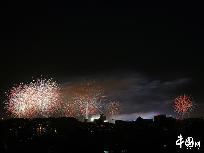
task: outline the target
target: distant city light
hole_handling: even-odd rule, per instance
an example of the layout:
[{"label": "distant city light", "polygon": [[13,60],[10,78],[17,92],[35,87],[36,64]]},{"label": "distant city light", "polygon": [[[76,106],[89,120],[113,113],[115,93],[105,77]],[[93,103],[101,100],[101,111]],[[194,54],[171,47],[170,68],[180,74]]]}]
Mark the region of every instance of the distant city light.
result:
[{"label": "distant city light", "polygon": [[100,117],[100,115],[93,115],[90,119],[91,123],[92,122],[96,119],[99,119]]}]

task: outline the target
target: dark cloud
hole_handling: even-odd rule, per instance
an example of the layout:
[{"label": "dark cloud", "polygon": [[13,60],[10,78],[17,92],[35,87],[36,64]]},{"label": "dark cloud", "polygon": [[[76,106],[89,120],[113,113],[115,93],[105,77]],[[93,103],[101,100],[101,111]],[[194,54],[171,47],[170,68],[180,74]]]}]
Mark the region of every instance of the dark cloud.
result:
[{"label": "dark cloud", "polygon": [[177,93],[177,90],[181,87],[185,85],[190,82],[190,79],[186,78],[181,78],[174,80],[163,81],[157,80],[151,80],[148,78],[141,75],[137,75],[133,74],[131,75],[123,78],[123,82],[127,82],[126,87],[125,87],[121,89],[115,89],[113,94],[112,92],[112,97],[116,97],[122,102],[123,108],[123,112],[125,113],[129,112],[129,113],[158,111],[159,112],[170,113],[170,106]]}]

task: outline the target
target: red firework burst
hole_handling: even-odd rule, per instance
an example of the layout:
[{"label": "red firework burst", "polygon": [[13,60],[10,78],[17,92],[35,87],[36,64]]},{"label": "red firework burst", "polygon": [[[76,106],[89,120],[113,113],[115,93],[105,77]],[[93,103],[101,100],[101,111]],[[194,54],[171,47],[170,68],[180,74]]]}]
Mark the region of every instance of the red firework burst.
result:
[{"label": "red firework burst", "polygon": [[174,101],[174,108],[175,112],[177,112],[182,119],[184,115],[192,110],[193,104],[192,98],[188,96],[184,95],[180,95],[182,96],[178,96]]},{"label": "red firework burst", "polygon": [[119,102],[113,101],[114,102],[110,102],[107,106],[107,111],[106,115],[109,117],[113,116],[118,114],[120,109],[120,105]]}]

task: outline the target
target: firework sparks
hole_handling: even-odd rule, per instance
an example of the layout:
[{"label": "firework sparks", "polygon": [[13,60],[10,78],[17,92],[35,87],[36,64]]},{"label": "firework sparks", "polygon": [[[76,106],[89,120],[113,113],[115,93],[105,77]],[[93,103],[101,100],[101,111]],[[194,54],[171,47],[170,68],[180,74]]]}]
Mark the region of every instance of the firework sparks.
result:
[{"label": "firework sparks", "polygon": [[175,112],[177,112],[179,114],[180,118],[183,118],[185,114],[191,111],[193,106],[193,103],[191,97],[184,95],[180,95],[182,96],[178,96],[174,101],[174,108]]},{"label": "firework sparks", "polygon": [[99,88],[90,84],[88,84],[86,85],[76,89],[73,98],[74,103],[76,106],[76,110],[78,111],[78,115],[81,116],[85,116],[83,117],[87,118],[91,115],[94,115],[102,111],[101,108],[101,101],[103,93],[102,89]]},{"label": "firework sparks", "polygon": [[110,101],[107,96],[106,97],[104,91],[101,87],[94,84],[91,84],[90,83],[86,84],[74,85],[69,89],[69,100],[68,100],[65,98],[64,110],[65,116],[69,117],[84,118],[88,119],[89,118],[94,115],[103,114],[108,115],[106,116],[116,115],[119,109],[119,103]]},{"label": "firework sparks", "polygon": [[8,95],[8,100],[6,103],[6,109],[10,112],[13,117],[23,118],[44,117],[48,117],[59,107],[60,91],[58,84],[51,79],[45,80],[47,79],[37,79],[36,81],[34,80],[28,84],[22,84],[22,83],[18,86],[11,89]]},{"label": "firework sparks", "polygon": [[114,116],[118,114],[120,109],[120,105],[119,102],[115,101],[108,103],[107,108],[107,116],[112,117],[110,116]]}]

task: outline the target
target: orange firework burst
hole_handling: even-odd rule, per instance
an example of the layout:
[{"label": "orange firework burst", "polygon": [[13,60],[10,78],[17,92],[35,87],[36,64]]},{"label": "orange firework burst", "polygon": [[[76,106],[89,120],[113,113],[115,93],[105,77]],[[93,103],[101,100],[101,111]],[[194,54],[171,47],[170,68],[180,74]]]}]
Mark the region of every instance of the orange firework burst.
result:
[{"label": "orange firework burst", "polygon": [[101,113],[101,100],[103,96],[103,90],[99,87],[93,84],[87,83],[89,84],[78,84],[70,86],[69,91],[69,97],[68,101],[66,96],[65,99],[64,110],[65,116],[71,117],[70,116],[78,118],[82,117],[88,118],[90,114],[91,115],[94,115],[100,113]]},{"label": "orange firework burst", "polygon": [[93,83],[85,83],[87,84],[81,83],[83,84],[77,84],[69,85],[71,86],[64,91],[62,92],[67,93],[68,93],[69,97],[68,95],[67,97],[65,93],[63,108],[64,115],[68,117],[75,117],[80,119],[82,118],[86,118],[87,119],[94,115],[103,114],[104,114],[110,117],[111,116],[118,114],[119,107],[119,103],[109,100],[109,99],[105,94],[104,89],[100,87],[100,86]]},{"label": "orange firework burst", "polygon": [[177,112],[179,114],[180,118],[183,118],[185,114],[186,114],[191,111],[193,106],[193,102],[191,97],[184,95],[180,95],[182,96],[178,96],[174,101],[174,108],[175,112]]}]

